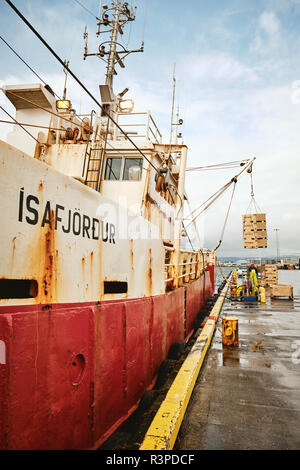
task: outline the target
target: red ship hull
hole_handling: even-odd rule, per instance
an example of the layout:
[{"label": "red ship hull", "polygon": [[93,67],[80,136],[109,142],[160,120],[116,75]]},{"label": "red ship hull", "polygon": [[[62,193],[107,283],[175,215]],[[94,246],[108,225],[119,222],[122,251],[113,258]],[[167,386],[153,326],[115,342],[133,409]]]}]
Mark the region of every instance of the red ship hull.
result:
[{"label": "red ship hull", "polygon": [[1,426],[0,435],[0,449],[89,449],[98,447],[136,408],[143,393],[153,387],[160,364],[165,359],[172,344],[184,341],[192,331],[194,322],[199,312],[214,291],[215,285],[215,269],[210,265],[201,277],[188,285],[162,295],[136,299],[103,302],[1,307],[0,312],[0,329],[3,333],[0,339],[5,345],[5,364],[0,364],[0,390],[1,394],[0,415]]}]

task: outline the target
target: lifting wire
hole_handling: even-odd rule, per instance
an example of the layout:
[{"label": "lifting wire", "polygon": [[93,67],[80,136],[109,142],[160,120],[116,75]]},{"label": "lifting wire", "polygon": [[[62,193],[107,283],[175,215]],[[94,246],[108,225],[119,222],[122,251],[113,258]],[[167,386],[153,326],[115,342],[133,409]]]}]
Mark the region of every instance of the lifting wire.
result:
[{"label": "lifting wire", "polygon": [[120,131],[127,139],[133,146],[148,162],[159,175],[159,171],[141,150],[133,141],[123,130],[120,126],[110,115],[103,107],[101,104],[86,87],[72,71],[64,62],[32,25],[16,7],[10,0],[5,0],[6,2],[15,12],[37,37],[51,53],[61,64],[69,73],[74,79],[84,90],[90,97],[99,107],[102,111]]},{"label": "lifting wire", "polygon": [[[197,208],[188,215],[192,216],[192,220],[187,224],[187,227],[193,223],[203,212],[209,208],[211,204],[227,190],[231,185],[232,184],[236,182],[235,180],[247,169],[248,169],[252,166],[255,159],[255,157],[253,157],[244,167],[241,171],[237,174],[227,183],[217,191],[209,198]],[[197,213],[202,206],[204,206],[205,204],[205,206],[201,211]],[[193,214],[198,213],[195,215]]]},{"label": "lifting wire", "polygon": [[234,183],[233,189],[229,205],[225,219],[222,231],[221,232],[220,238],[219,242],[214,251],[216,251],[220,246],[223,240],[223,238],[225,230],[226,225],[228,220],[230,209],[231,207],[234,194],[236,188],[237,178],[235,178]]},{"label": "lifting wire", "polygon": [[257,213],[262,213],[262,212],[256,201],[254,197],[253,179],[253,171],[251,166],[250,181],[251,179],[251,196],[250,203],[246,211],[246,214],[248,214],[248,210],[250,214],[251,212],[252,204],[256,212]]}]

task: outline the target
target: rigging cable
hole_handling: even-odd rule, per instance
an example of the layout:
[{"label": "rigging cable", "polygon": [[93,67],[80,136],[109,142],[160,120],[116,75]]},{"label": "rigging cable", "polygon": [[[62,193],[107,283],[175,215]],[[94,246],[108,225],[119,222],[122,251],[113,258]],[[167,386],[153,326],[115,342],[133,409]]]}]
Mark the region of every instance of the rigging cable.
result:
[{"label": "rigging cable", "polygon": [[[14,49],[13,48],[1,35],[0,38],[9,48],[28,68],[44,85],[49,87],[49,86],[32,68]],[[61,99],[56,93],[52,90],[55,95],[58,99]]]},{"label": "rigging cable", "polygon": [[[212,196],[204,203],[203,203],[197,208],[188,216],[193,216],[193,217],[191,221],[188,223],[187,227],[197,219],[217,198],[223,194],[223,192],[227,190],[231,184],[235,182],[235,181],[245,170],[251,168],[256,157],[253,157],[243,169],[237,174],[227,183],[222,187]],[[196,215],[192,215],[194,214],[205,204],[206,204],[204,208]]]},{"label": "rigging cable", "polygon": [[121,132],[128,140],[139,153],[144,157],[157,173],[159,173],[158,169],[157,169],[141,150],[133,141],[123,130],[119,125],[110,115],[93,95],[79,79],[58,55],[46,41],[38,32],[32,25],[16,7],[10,0],[5,0],[6,2],[15,12],[37,37],[51,53],[61,64],[70,74],[74,79],[85,91],[90,97],[99,107],[102,111]]},{"label": "rigging cable", "polygon": [[195,251],[195,250],[192,243],[188,233],[182,220],[182,226],[188,239],[190,244],[193,251]]},{"label": "rigging cable", "polygon": [[30,100],[19,95],[15,93],[10,90],[5,90],[1,88],[1,89],[6,95],[7,97],[7,94],[10,94],[26,102],[27,102],[33,106],[57,117],[58,117],[63,120],[71,123],[75,125],[75,124],[79,126],[80,127],[84,127],[79,124],[76,123],[70,119],[66,118],[61,115],[43,107],[42,106],[35,103]]},{"label": "rigging cable", "polygon": [[[45,88],[49,91],[51,90],[56,97],[60,100],[61,100],[61,97],[46,83],[30,65],[24,60],[8,42],[1,36],[0,37],[0,38],[9,48],[28,68],[45,86]],[[76,115],[81,122],[82,122],[82,120],[80,116],[76,114]]]},{"label": "rigging cable", "polygon": [[145,10],[144,21],[142,35],[142,43],[144,43],[144,39],[146,26],[147,15],[148,5],[148,0],[146,2]]},{"label": "rigging cable", "polygon": [[19,125],[23,130],[39,144],[41,143],[26,129],[13,117],[0,105],[0,107],[9,117],[15,121],[15,123]]},{"label": "rigging cable", "polygon": [[[179,211],[177,212],[179,213],[182,207],[182,199],[178,193],[177,188],[173,185],[168,185],[167,189],[173,202],[174,206],[176,206],[176,204],[174,200],[173,196],[169,188],[169,186],[172,186],[174,188],[177,195],[180,198],[181,202],[181,206]],[[181,223],[185,233],[188,239],[190,244],[193,251],[195,251],[190,238],[184,224],[183,220],[182,219]]]},{"label": "rigging cable", "polygon": [[62,127],[63,128],[58,128],[40,125],[35,124],[23,123],[24,122],[20,123],[19,121],[15,121],[15,123],[11,121],[3,120],[1,118],[0,122],[2,123],[9,124],[17,124],[22,127],[23,126],[29,127],[40,128],[50,130],[65,131],[66,129]]},{"label": "rigging cable", "polygon": [[214,251],[216,251],[220,246],[223,240],[224,232],[225,232],[225,228],[227,223],[230,210],[234,194],[236,187],[237,180],[235,177],[233,189],[229,205],[225,219],[223,229],[222,229],[219,242]]},{"label": "rigging cable", "polygon": [[[190,244],[193,251],[195,251],[195,250],[192,243],[188,233],[185,227],[183,220],[182,219],[181,223],[184,231],[188,239]],[[175,189],[176,193],[180,199],[181,201],[181,206],[179,211],[177,212],[179,213],[182,207],[182,199],[179,194],[178,195],[177,188],[173,185],[169,185],[171,186]],[[176,206],[176,204],[173,197],[168,185],[167,189],[173,202],[174,206]]]},{"label": "rigging cable", "polygon": [[250,159],[245,159],[247,160],[229,162],[216,164],[212,165],[203,166],[195,167],[190,167],[185,170],[187,171],[201,171],[206,170],[221,169],[232,168],[240,166],[244,166],[249,160]]},{"label": "rigging cable", "polygon": [[98,20],[98,17],[93,13],[78,0],[73,0],[85,10],[92,16]]},{"label": "rigging cable", "polygon": [[[194,216],[192,220],[188,225],[189,225],[194,222],[196,218],[198,218],[201,213],[208,208],[211,203],[220,195],[223,194],[221,193],[227,189],[227,188],[231,183],[232,182],[228,183],[224,186],[218,190],[211,196],[199,206],[191,212],[190,216]],[[207,207],[201,211],[198,215],[194,215],[200,208],[206,204],[207,203],[209,203]]]}]

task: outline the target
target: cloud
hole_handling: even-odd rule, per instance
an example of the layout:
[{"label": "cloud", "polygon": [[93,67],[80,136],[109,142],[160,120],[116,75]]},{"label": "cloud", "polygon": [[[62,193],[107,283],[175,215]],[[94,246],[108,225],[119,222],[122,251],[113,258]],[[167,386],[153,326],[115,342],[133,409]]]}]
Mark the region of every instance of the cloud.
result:
[{"label": "cloud", "polygon": [[259,28],[270,36],[274,35],[279,33],[280,29],[280,24],[278,19],[274,12],[270,12],[264,11],[259,18]]},{"label": "cloud", "polygon": [[219,82],[221,85],[226,84],[231,84],[237,81],[251,83],[258,81],[259,77],[253,69],[245,65],[230,55],[220,52],[213,52],[213,53],[202,55],[192,55],[183,60],[179,67],[184,70],[188,81],[197,81],[209,83],[214,82]]},{"label": "cloud", "polygon": [[256,33],[253,41],[250,46],[250,50],[257,53],[261,54],[265,54],[273,50],[278,46],[280,38],[280,32],[281,30],[280,23],[274,11],[264,11],[258,18]]}]

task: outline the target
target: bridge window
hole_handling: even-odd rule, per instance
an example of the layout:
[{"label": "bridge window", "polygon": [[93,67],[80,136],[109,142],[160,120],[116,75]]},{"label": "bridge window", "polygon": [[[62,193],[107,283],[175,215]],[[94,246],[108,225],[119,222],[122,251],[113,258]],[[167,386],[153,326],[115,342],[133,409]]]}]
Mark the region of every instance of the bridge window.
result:
[{"label": "bridge window", "polygon": [[114,157],[110,157],[106,159],[106,165],[104,179],[107,180],[139,181],[141,179],[143,159],[141,158],[128,158],[124,157],[120,158]]},{"label": "bridge window", "polygon": [[105,177],[106,180],[118,180],[120,179],[122,163],[122,158],[107,158],[106,164]]},{"label": "bridge window", "polygon": [[123,180],[132,180],[136,181],[141,179],[142,167],[142,158],[125,158],[123,176]]}]

